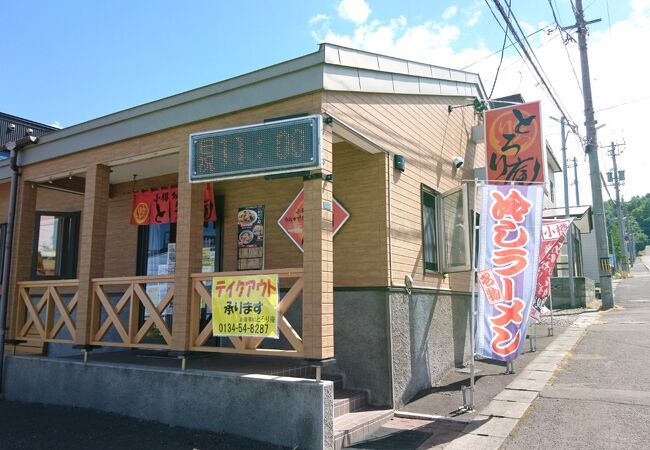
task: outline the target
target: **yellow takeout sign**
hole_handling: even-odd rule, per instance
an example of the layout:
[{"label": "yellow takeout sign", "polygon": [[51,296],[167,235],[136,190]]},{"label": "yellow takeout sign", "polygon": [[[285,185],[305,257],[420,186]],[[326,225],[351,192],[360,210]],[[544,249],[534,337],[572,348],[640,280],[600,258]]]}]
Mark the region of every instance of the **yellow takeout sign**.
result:
[{"label": "yellow takeout sign", "polygon": [[221,276],[213,277],[212,288],[212,308],[213,336],[238,336],[278,338],[277,317],[278,295],[278,275],[274,274],[264,275]]}]

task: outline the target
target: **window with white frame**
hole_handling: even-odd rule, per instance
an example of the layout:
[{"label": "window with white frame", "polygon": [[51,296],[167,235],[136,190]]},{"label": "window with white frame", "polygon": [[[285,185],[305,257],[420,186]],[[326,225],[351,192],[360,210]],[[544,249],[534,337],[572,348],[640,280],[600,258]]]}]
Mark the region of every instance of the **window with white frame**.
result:
[{"label": "window with white frame", "polygon": [[423,255],[425,272],[442,273],[465,271],[470,270],[470,228],[468,218],[467,190],[465,185],[441,194],[422,184],[421,189],[422,217]]}]

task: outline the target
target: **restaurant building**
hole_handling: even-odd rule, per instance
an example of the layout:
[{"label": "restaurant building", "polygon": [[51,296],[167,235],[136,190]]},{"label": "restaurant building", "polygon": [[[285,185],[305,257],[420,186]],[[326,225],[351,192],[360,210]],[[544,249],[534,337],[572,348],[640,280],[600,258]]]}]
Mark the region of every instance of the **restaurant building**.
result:
[{"label": "restaurant building", "polygon": [[[0,161],[0,221],[7,222],[14,179],[16,197],[8,297],[6,360],[3,387],[6,398],[97,408],[178,425],[224,431],[300,448],[336,448],[362,436],[357,428],[344,428],[342,416],[360,404],[336,402],[334,388],[359,391],[371,408],[368,422],[378,424],[424,389],[434,386],[448,371],[468,361],[474,168],[485,167],[483,146],[471,137],[482,126],[481,109],[485,94],[478,75],[322,43],[317,52],[250,73],[59,130],[14,148],[16,162]],[[280,337],[213,336],[214,315],[214,276],[278,275],[279,302],[274,320]]]}]

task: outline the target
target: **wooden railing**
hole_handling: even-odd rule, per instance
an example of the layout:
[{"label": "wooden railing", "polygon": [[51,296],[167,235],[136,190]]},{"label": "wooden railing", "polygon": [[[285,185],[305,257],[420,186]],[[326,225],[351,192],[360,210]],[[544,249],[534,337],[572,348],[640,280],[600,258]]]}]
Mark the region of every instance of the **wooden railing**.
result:
[{"label": "wooden railing", "polygon": [[[302,268],[290,269],[277,269],[245,272],[247,271],[192,274],[192,286],[190,337],[190,349],[194,351],[246,354],[270,354],[278,356],[288,356],[303,357],[303,340],[286,317],[287,313],[300,297],[303,291],[304,281]],[[265,338],[255,337],[227,337],[230,345],[224,345],[224,342],[210,342],[212,337],[211,306],[211,293],[208,286],[214,276],[243,275],[261,275],[263,274],[278,274],[281,286],[292,280],[290,287],[278,304],[278,327],[282,336],[286,339],[285,348],[263,348]],[[277,341],[272,338],[267,341]]]},{"label": "wooden railing", "polygon": [[18,302],[16,328],[16,338],[31,342],[74,343],[76,336],[76,321],[73,316],[78,300],[78,280],[45,280],[41,281],[26,281],[17,283],[19,296]]},{"label": "wooden railing", "polygon": [[[91,344],[105,346],[130,347],[165,349],[171,348],[172,341],[171,314],[165,314],[173,307],[174,291],[174,276],[141,276],[137,277],[105,278],[91,280],[93,285],[91,327]],[[163,287],[167,289],[162,299],[156,305],[145,289],[147,284]]]},{"label": "wooden railing", "polygon": [[[299,332],[290,322],[288,314],[303,294],[304,281],[302,268],[242,272],[199,273],[191,276],[192,287],[189,346],[191,351],[276,355],[302,357],[304,353],[303,340]],[[93,279],[90,309],[90,344],[103,346],[172,349],[172,328],[175,276],[142,276],[137,277],[105,278]],[[277,323],[282,339],[278,340],[259,337],[231,337],[215,339],[212,334],[212,303],[210,284],[214,276],[278,274],[281,289],[284,293],[278,304]],[[16,338],[32,342],[75,343],[77,335],[76,314],[79,284],[78,280],[19,281],[19,302]],[[151,291],[157,287],[164,288],[164,294],[152,299]]]}]

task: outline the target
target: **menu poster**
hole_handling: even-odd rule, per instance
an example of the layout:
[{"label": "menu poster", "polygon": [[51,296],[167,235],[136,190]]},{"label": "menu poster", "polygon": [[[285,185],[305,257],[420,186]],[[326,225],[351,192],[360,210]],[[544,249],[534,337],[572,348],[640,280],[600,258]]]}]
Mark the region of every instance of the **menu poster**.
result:
[{"label": "menu poster", "polygon": [[202,247],[202,273],[210,273],[215,271],[215,255],[216,253],[214,247]]},{"label": "menu poster", "polygon": [[243,207],[239,208],[237,216],[238,226],[237,232],[238,240],[238,270],[262,270],[264,266],[264,205]]}]

